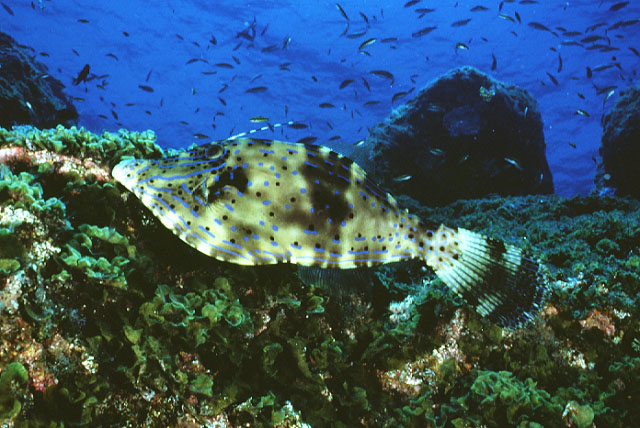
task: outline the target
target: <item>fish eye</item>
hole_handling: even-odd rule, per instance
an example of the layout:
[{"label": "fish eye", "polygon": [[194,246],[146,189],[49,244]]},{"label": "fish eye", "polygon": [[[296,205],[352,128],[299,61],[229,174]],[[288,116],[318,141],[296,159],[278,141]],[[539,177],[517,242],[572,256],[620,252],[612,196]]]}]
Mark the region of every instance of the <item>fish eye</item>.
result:
[{"label": "fish eye", "polygon": [[205,152],[205,156],[209,158],[217,158],[221,156],[223,152],[223,148],[221,145],[217,144],[210,144],[207,148]]}]

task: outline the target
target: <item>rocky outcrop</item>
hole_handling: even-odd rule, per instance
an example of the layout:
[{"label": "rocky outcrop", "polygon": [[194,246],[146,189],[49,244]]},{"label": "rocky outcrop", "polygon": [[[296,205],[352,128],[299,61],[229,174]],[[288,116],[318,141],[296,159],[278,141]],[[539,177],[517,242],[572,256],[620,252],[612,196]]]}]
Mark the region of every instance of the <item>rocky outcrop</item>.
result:
[{"label": "rocky outcrop", "polygon": [[553,192],[553,182],[546,158],[543,125],[536,101],[527,91],[514,85],[497,81],[471,67],[463,67],[451,71],[420,90],[415,98],[397,109],[387,119],[376,126],[354,157],[378,182],[395,194],[407,194],[425,204],[443,204],[459,199],[480,197],[493,193],[504,195],[518,195]]},{"label": "rocky outcrop", "polygon": [[53,128],[60,124],[70,126],[76,123],[78,116],[77,111],[63,91],[64,86],[61,82],[49,75],[46,66],[36,61],[29,52],[27,47],[19,44],[12,38],[6,34],[0,32],[0,127],[10,128],[17,124],[28,124],[43,128]]},{"label": "rocky outcrop", "polygon": [[630,195],[636,198],[640,198],[640,84],[622,91],[614,108],[605,115],[601,147],[599,151],[602,158],[602,163],[599,167],[596,177],[596,187],[601,193],[612,187],[617,195]]}]

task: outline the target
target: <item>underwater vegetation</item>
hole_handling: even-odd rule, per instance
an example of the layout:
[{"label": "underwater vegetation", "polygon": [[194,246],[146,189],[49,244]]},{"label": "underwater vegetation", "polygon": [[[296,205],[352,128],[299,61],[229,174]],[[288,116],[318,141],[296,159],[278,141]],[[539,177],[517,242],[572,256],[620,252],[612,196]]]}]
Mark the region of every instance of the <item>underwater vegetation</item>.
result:
[{"label": "underwater vegetation", "polygon": [[425,220],[458,225],[500,238],[537,255],[547,269],[551,294],[538,319],[518,330],[502,329],[470,309],[417,261],[387,265],[377,270],[372,288],[315,286],[302,283],[293,265],[239,266],[216,261],[183,244],[134,198],[111,180],[109,170],[127,157],[159,158],[168,153],[156,146],[153,132],[96,133],[60,126],[46,131],[26,126],[0,130],[0,419],[5,426],[298,426],[467,427],[472,426],[619,427],[634,426],[639,418],[640,366],[640,202],[630,198],[596,195],[566,199],[554,195],[498,197],[459,201],[440,207],[426,207],[404,195],[397,202]]}]

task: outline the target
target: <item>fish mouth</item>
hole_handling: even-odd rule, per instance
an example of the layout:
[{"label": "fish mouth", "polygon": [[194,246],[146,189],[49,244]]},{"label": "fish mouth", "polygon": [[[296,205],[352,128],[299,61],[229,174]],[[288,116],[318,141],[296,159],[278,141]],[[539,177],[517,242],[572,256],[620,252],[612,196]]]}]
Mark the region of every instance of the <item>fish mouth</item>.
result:
[{"label": "fish mouth", "polygon": [[135,167],[143,163],[142,161],[135,159],[128,159],[121,162],[114,166],[112,170],[112,175],[115,181],[119,182],[127,188],[128,188],[132,185],[136,175],[134,172]]}]

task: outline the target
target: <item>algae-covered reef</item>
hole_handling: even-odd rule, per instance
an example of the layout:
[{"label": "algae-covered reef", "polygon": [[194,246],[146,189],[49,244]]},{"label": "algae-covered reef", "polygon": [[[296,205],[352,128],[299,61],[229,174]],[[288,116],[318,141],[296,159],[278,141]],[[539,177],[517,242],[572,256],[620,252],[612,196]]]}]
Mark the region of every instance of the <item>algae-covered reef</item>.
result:
[{"label": "algae-covered reef", "polygon": [[24,127],[0,131],[0,422],[7,426],[247,426],[378,427],[469,426],[632,427],[640,417],[637,401],[640,389],[640,204],[637,200],[612,197],[583,197],[529,196],[461,201],[439,208],[427,208],[405,198],[398,199],[420,216],[477,230],[518,245],[538,255],[548,269],[550,299],[537,321],[517,331],[504,330],[473,313],[418,262],[384,266],[368,289],[320,287],[302,284],[293,266],[243,267],[218,262],[192,250],[159,224],[143,207],[110,179],[110,168],[125,156],[162,157],[152,132],[96,135],[76,128],[44,130]]}]

